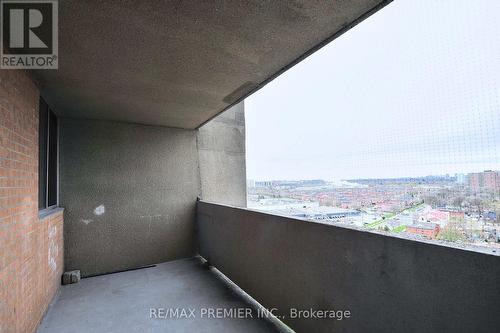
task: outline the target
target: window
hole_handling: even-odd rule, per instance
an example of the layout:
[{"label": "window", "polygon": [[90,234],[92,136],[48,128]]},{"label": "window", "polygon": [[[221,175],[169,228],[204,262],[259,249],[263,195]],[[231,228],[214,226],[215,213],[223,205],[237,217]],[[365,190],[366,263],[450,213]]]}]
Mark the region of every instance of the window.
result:
[{"label": "window", "polygon": [[57,205],[58,201],[58,145],[58,121],[56,116],[44,100],[40,97],[39,114],[39,210],[49,208]]}]

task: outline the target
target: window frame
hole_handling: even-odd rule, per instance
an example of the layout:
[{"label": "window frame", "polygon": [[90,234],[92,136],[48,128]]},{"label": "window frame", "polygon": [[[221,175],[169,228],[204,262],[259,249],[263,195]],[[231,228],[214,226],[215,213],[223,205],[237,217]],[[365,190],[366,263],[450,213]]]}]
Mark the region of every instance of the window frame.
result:
[{"label": "window frame", "polygon": [[[39,214],[43,214],[50,210],[58,207],[59,203],[59,121],[57,116],[42,97],[40,97],[39,106],[39,137],[38,148],[39,154],[38,161],[39,165],[38,169],[39,173],[38,192],[38,204]],[[45,173],[42,179],[40,172]],[[40,196],[43,192],[43,197]]]}]

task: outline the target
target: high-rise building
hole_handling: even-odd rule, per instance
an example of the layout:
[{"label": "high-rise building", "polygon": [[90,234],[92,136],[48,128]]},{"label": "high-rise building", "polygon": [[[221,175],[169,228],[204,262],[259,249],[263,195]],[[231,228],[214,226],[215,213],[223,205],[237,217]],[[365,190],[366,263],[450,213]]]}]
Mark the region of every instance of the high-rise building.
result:
[{"label": "high-rise building", "polygon": [[500,172],[498,171],[487,170],[483,172],[477,173],[472,173],[468,174],[468,180],[469,186],[472,190],[476,192],[483,191],[489,191],[497,193],[500,192]]}]

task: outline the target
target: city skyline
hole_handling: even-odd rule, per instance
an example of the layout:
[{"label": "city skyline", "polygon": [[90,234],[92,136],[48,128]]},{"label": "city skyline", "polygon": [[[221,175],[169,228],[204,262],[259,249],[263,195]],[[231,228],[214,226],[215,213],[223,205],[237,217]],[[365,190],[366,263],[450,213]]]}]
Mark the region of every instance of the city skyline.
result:
[{"label": "city skyline", "polygon": [[459,176],[457,175],[465,176],[469,176],[467,175],[492,171],[496,172],[500,172],[500,170],[494,170],[491,169],[487,170],[474,171],[465,173],[445,174],[431,174],[420,176],[410,176],[388,177],[360,177],[344,179],[332,179],[332,180],[320,178],[278,178],[274,179],[268,178],[263,179],[251,178],[247,178],[248,180],[259,181],[303,181],[320,180],[328,182],[335,181],[349,181],[369,179],[373,180],[382,179],[408,179],[415,178],[438,177],[449,177],[451,178]]},{"label": "city skyline", "polygon": [[[336,180],[362,178],[393,178],[480,172],[486,170],[500,170],[500,76],[500,63],[497,56],[500,52],[500,24],[494,16],[500,9],[500,3],[477,2],[472,10],[468,1],[416,2],[402,0],[391,4],[291,69],[246,100],[247,138],[247,179],[315,179]],[[453,15],[448,15],[450,6],[454,8]]]}]

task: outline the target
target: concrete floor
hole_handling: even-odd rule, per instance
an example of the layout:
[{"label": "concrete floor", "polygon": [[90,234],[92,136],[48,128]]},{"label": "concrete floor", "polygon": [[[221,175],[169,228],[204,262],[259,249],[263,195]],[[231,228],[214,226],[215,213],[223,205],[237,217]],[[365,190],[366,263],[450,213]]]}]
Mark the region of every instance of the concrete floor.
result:
[{"label": "concrete floor", "polygon": [[[220,308],[230,309],[241,308],[251,308],[244,300],[196,258],[192,258],[159,264],[155,267],[83,279],[77,284],[62,286],[59,294],[51,305],[39,328],[37,333],[78,332],[213,332],[279,332],[268,320],[256,318],[257,313],[253,312],[253,318],[208,318],[208,311],[201,316],[203,309]],[[195,309],[195,318],[169,318],[165,319],[151,318],[151,308],[181,309]]]}]

